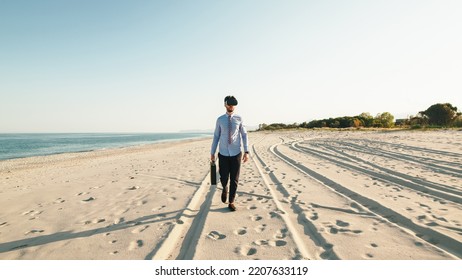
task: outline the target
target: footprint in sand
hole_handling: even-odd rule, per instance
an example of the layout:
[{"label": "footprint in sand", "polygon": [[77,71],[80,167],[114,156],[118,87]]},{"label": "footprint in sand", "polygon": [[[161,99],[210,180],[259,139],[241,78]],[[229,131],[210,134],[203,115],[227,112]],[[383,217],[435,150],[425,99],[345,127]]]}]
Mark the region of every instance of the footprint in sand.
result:
[{"label": "footprint in sand", "polygon": [[[329,232],[332,234],[345,233],[349,233],[360,234],[364,231],[360,230],[353,230],[342,228],[337,228],[334,226],[329,226],[330,230]],[[342,227],[346,227],[350,225],[347,223],[346,223],[347,225],[342,224],[344,223],[338,223],[340,221],[337,221],[337,225],[337,226]]]},{"label": "footprint in sand", "polygon": [[431,210],[433,209],[429,206],[418,202],[416,203],[422,208],[424,208],[430,211]]},{"label": "footprint in sand", "polygon": [[267,199],[261,198],[260,200],[259,198],[259,202],[262,204],[266,204],[270,201]]},{"label": "footprint in sand", "polygon": [[139,248],[143,246],[144,244],[145,243],[141,240],[135,240],[137,241],[132,241],[130,244],[128,249],[131,251],[132,250],[138,249]]},{"label": "footprint in sand", "polygon": [[338,232],[339,232],[337,228],[333,227],[331,227],[329,232],[332,234],[338,234]]},{"label": "footprint in sand", "polygon": [[162,206],[155,208],[153,208],[150,210],[154,212],[159,211],[166,207],[166,205],[162,205]]},{"label": "footprint in sand", "polygon": [[243,228],[241,228],[234,231],[234,234],[239,235],[245,235],[247,232],[247,228],[245,227]]},{"label": "footprint in sand", "polygon": [[314,221],[318,219],[319,217],[318,218],[318,213],[316,212],[314,212],[312,216],[311,215],[310,220]]},{"label": "footprint in sand", "polygon": [[141,206],[146,204],[149,202],[146,200],[141,200],[143,201],[138,201],[136,204],[136,206]]},{"label": "footprint in sand", "polygon": [[33,217],[41,214],[43,211],[30,210],[30,211],[23,212],[22,215],[28,215]]},{"label": "footprint in sand", "polygon": [[337,220],[336,223],[337,226],[342,227],[348,227],[350,224],[348,222],[344,222],[340,220]]},{"label": "footprint in sand", "polygon": [[277,218],[284,214],[285,214],[285,212],[280,210],[275,210],[277,211],[273,211],[269,213],[271,219],[272,218]]},{"label": "footprint in sand", "polygon": [[94,197],[90,197],[88,198],[81,201],[81,202],[85,203],[90,202],[96,199]]},{"label": "footprint in sand", "polygon": [[283,228],[283,229],[277,231],[275,235],[274,236],[275,239],[282,239],[286,238],[288,233],[288,229],[287,228]]},{"label": "footprint in sand", "polygon": [[279,247],[286,246],[287,244],[287,242],[283,240],[270,240],[268,244],[273,247]]},{"label": "footprint in sand", "polygon": [[263,231],[266,229],[267,225],[265,224],[264,224],[257,226],[254,230],[258,233],[264,232]]},{"label": "footprint in sand", "polygon": [[78,193],[74,196],[80,196],[85,195],[90,193],[88,192],[81,192],[79,193]]},{"label": "footprint in sand", "polygon": [[6,226],[7,224],[7,222],[2,222],[4,223],[0,223],[0,227]]},{"label": "footprint in sand", "polygon": [[126,220],[122,217],[120,218],[118,218],[114,220],[113,224],[116,225],[124,222]]},{"label": "footprint in sand", "polygon": [[83,222],[84,225],[95,224],[101,223],[106,221],[106,219],[102,218],[98,219],[96,219],[89,221],[91,220],[87,220]]},{"label": "footprint in sand", "polygon": [[253,242],[254,245],[263,246],[269,245],[269,241],[267,240],[257,240]]},{"label": "footprint in sand", "polygon": [[53,203],[56,204],[60,204],[65,202],[65,200],[61,198],[56,199]]},{"label": "footprint in sand", "polygon": [[39,233],[43,233],[44,231],[45,230],[40,230],[35,229],[28,231],[23,234],[26,235]]},{"label": "footprint in sand", "polygon": [[253,210],[257,209],[257,206],[253,205],[252,206],[248,206],[247,209],[249,210]]},{"label": "footprint in sand", "polygon": [[226,235],[219,233],[221,232],[216,231],[212,231],[206,236],[209,238],[213,240],[221,240],[226,238]]},{"label": "footprint in sand", "polygon": [[263,219],[261,216],[257,215],[251,215],[250,217],[252,221],[258,221]]},{"label": "footprint in sand", "polygon": [[[30,217],[29,219],[30,221],[34,220],[38,218],[38,215],[42,214],[44,212],[42,211],[31,210],[23,213],[22,214],[23,216],[27,216],[26,215]],[[42,207],[41,205],[38,206]]]},{"label": "footprint in sand", "polygon": [[143,232],[150,227],[148,226],[150,225],[145,225],[147,226],[137,228],[132,231],[132,233],[137,234]]},{"label": "footprint in sand", "polygon": [[159,190],[156,192],[157,194],[168,195],[168,191],[166,189],[162,189],[160,190]]},{"label": "footprint in sand", "polygon": [[248,256],[255,255],[257,253],[257,249],[252,247],[246,246],[242,246],[244,247],[240,247],[236,248],[235,252],[238,253],[243,256]]},{"label": "footprint in sand", "polygon": [[139,186],[132,186],[128,188],[126,189],[128,190],[136,190],[140,188]]}]

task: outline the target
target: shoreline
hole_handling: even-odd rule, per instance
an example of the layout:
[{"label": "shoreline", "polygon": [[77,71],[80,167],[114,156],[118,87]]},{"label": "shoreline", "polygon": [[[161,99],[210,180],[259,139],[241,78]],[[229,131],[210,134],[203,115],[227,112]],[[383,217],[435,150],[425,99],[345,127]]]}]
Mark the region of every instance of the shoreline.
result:
[{"label": "shoreline", "polygon": [[[51,141],[55,141],[59,139],[76,139],[75,143],[71,142],[66,143],[68,150],[61,151],[58,149],[52,150],[53,145],[40,147],[37,147],[29,152],[24,153],[23,151],[19,151],[18,155],[11,155],[7,158],[0,158],[0,161],[29,158],[33,157],[48,156],[71,153],[93,152],[94,151],[124,148],[168,142],[172,142],[184,140],[207,138],[211,136],[207,134],[201,134],[191,135],[191,133],[141,133],[136,134],[120,133],[12,133],[10,134],[0,133],[0,136],[4,135],[8,135],[7,139],[9,138],[16,139],[15,136],[33,135],[34,136],[67,136],[65,137],[55,137],[48,139]],[[135,141],[127,140],[123,142],[117,142],[97,143],[99,142],[87,143],[89,138],[99,139],[108,137],[155,136],[153,135],[162,136],[157,139],[146,139]],[[64,143],[61,142],[56,142],[54,146],[59,147]],[[36,142],[30,143],[23,143],[23,145],[34,145]],[[81,147],[75,148],[71,147],[77,145],[82,145]],[[33,139],[22,139],[20,140],[33,141]],[[177,138],[174,136],[181,136],[187,136],[185,137]],[[43,151],[44,149],[50,149],[50,151]],[[6,145],[11,145],[7,140]],[[0,139],[0,143],[6,139]],[[9,152],[0,150],[0,152]],[[43,141],[40,137],[38,140]],[[163,139],[166,135],[167,139]]]},{"label": "shoreline", "polygon": [[0,159],[0,172],[8,166],[46,163],[49,164],[55,161],[59,161],[70,160],[78,158],[84,158],[93,157],[115,155],[113,154],[136,152],[144,150],[148,150],[154,148],[177,143],[184,143],[207,140],[211,136],[204,136],[202,137],[187,138],[179,139],[159,140],[152,143],[138,144],[126,146],[105,148],[70,152],[60,152],[51,154],[5,159]]}]

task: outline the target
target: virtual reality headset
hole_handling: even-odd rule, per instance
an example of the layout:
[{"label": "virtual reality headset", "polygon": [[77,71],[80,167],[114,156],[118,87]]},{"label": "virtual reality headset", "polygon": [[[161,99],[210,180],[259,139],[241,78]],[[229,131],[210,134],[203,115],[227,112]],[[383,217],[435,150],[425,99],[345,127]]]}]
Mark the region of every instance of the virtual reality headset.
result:
[{"label": "virtual reality headset", "polygon": [[237,99],[233,96],[226,96],[224,100],[225,104],[229,106],[234,106],[238,105],[238,103]]}]

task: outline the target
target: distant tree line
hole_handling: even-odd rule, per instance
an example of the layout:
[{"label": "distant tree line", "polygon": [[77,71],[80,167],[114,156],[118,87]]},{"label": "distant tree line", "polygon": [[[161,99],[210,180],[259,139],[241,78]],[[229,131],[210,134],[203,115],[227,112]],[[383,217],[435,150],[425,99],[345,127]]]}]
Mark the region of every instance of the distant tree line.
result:
[{"label": "distant tree line", "polygon": [[309,122],[304,122],[300,124],[295,123],[291,124],[276,123],[270,124],[260,124],[258,130],[274,130],[300,128],[384,128],[391,128],[395,126],[408,126],[415,128],[431,126],[436,127],[462,127],[462,114],[458,112],[457,108],[448,103],[441,104],[440,103],[430,106],[427,110],[419,112],[416,116],[411,116],[407,119],[398,120],[394,121],[394,116],[388,112],[378,114],[374,117],[369,113],[363,113],[357,116],[352,117],[348,116],[333,118],[318,120],[313,120]]},{"label": "distant tree line", "polygon": [[403,124],[414,128],[425,127],[462,127],[462,113],[458,111],[457,107],[454,106],[449,103],[439,103],[431,106],[426,110],[420,112],[415,116],[411,116],[405,120]]}]

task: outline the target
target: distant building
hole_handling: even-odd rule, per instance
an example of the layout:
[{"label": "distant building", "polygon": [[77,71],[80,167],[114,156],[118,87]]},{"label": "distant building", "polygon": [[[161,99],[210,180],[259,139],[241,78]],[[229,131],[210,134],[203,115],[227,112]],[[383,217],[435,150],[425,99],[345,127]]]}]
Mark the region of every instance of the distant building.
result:
[{"label": "distant building", "polygon": [[395,126],[401,126],[406,124],[407,120],[408,119],[396,119],[395,124]]}]

